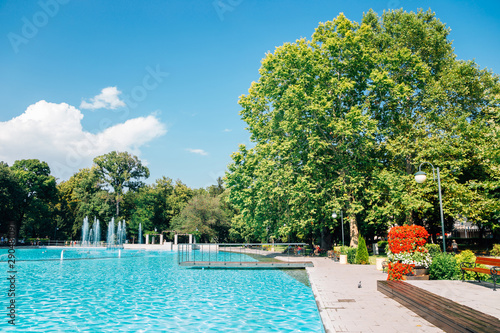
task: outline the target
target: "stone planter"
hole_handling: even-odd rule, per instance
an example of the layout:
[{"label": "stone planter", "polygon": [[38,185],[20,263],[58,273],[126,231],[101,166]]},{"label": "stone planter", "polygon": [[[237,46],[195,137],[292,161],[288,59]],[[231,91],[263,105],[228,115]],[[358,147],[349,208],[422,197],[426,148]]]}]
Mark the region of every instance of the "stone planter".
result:
[{"label": "stone planter", "polygon": [[340,264],[347,264],[347,255],[342,255],[342,254],[338,257],[340,257],[340,261],[339,259]]},{"label": "stone planter", "polygon": [[376,269],[380,271],[383,271],[383,262],[387,259],[383,258],[376,258]]}]

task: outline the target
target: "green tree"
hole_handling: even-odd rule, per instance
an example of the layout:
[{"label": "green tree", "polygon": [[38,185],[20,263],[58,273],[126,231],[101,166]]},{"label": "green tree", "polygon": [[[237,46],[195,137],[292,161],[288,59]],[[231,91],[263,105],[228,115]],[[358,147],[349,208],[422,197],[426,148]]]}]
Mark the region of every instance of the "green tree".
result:
[{"label": "green tree", "polygon": [[223,181],[221,177],[218,177],[216,181],[218,182],[216,183],[218,184],[209,186],[207,190],[210,195],[213,196],[217,196],[223,193],[225,189],[224,186]]},{"label": "green tree", "polygon": [[27,160],[19,160],[14,163],[10,169],[17,180],[22,190],[23,195],[21,204],[17,207],[15,220],[17,227],[17,232],[24,236],[41,237],[51,235],[55,227],[51,218],[52,210],[51,205],[57,201],[56,179],[50,175],[50,168],[46,162],[42,162],[36,159],[29,159]]},{"label": "green tree", "polygon": [[8,234],[9,221],[14,221],[18,218],[18,214],[25,197],[23,189],[15,176],[6,163],[0,161],[0,232],[3,234]]},{"label": "green tree", "polygon": [[239,211],[232,230],[242,236],[263,239],[271,235],[289,239],[322,239],[322,247],[328,247],[328,236],[339,224],[330,218],[332,211],[344,210],[350,229],[351,245],[356,245],[360,227],[367,235],[383,235],[390,224],[425,224],[430,229],[440,224],[436,185],[429,181],[421,187],[415,183],[413,175],[421,162],[428,161],[440,167],[446,220],[449,224],[460,214],[494,230],[498,228],[499,194],[499,135],[500,93],[498,76],[488,71],[479,69],[475,62],[457,61],[448,35],[450,30],[429,11],[408,12],[398,10],[385,12],[380,17],[372,11],[365,14],[361,24],[348,20],[342,13],[332,21],[320,24],[310,41],[303,39],[279,47],[263,59],[258,82],[253,82],[247,95],[240,97],[241,115],[248,126],[254,146],[251,150],[242,145],[235,154],[226,177],[231,201]]},{"label": "green tree", "polygon": [[132,235],[136,233],[141,222],[144,231],[152,231],[156,228],[159,232],[172,230],[172,219],[180,213],[182,209],[193,196],[193,191],[179,180],[174,183],[171,178],[163,177],[157,180],[154,184],[142,187],[138,191],[134,192],[129,191],[125,196],[125,201],[124,210],[129,222],[129,229]]},{"label": "green tree", "polygon": [[[112,196],[101,186],[101,181],[96,171],[96,167],[81,169],[67,180],[58,184],[59,196],[60,196],[59,213],[63,220],[69,219],[66,223],[62,221],[60,222],[62,230],[75,238],[79,237],[83,223],[83,218],[88,217],[90,221],[97,219],[102,223],[110,222],[113,212]],[[68,224],[71,230],[66,230]],[[104,232],[106,228],[100,228]]]},{"label": "green tree", "polygon": [[[234,155],[227,177],[233,203],[241,210],[241,218],[262,234],[268,231],[290,240],[295,237],[313,242],[316,237],[320,238],[322,247],[327,248],[331,247],[331,232],[340,222],[331,218],[331,212],[343,208],[350,226],[351,245],[356,245],[358,236],[357,214],[363,210],[362,201],[367,175],[372,167],[375,123],[365,112],[369,104],[366,98],[366,90],[370,88],[370,74],[374,67],[370,55],[374,53],[374,46],[369,42],[373,37],[373,32],[346,19],[342,14],[334,21],[321,24],[313,35],[312,41],[301,40],[281,46],[263,60],[259,82],[253,82],[248,95],[240,97],[241,114],[248,126],[255,147],[249,150],[243,147]],[[245,180],[245,185],[240,185],[241,178]]]},{"label": "green tree", "polygon": [[230,222],[225,212],[221,206],[220,198],[211,196],[207,194],[200,194],[193,197],[182,210],[179,215],[174,218],[172,223],[175,230],[185,233],[191,233],[199,236],[201,242],[222,242],[227,241],[229,234]]},{"label": "green tree", "polygon": [[369,255],[365,240],[361,235],[359,237],[357,250],[356,251],[356,255],[355,260],[356,264],[369,264]]},{"label": "green tree", "polygon": [[135,190],[145,185],[140,179],[149,177],[149,169],[145,166],[143,166],[140,160],[135,156],[131,155],[127,152],[123,152],[111,151],[113,152],[96,157],[93,162],[97,166],[95,171],[100,178],[103,186],[107,186],[113,189],[116,205],[116,217],[119,218],[119,204],[122,199],[125,190]]}]

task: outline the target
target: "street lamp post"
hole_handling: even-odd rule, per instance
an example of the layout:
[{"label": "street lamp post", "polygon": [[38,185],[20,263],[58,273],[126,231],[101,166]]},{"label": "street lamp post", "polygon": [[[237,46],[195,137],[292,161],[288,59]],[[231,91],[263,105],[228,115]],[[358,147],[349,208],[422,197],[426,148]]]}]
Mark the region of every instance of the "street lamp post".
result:
[{"label": "street lamp post", "polygon": [[441,187],[439,167],[433,168],[435,167],[429,162],[424,162],[420,164],[418,172],[415,175],[415,180],[417,183],[421,183],[425,182],[427,177],[425,172],[421,171],[421,166],[426,163],[432,166],[433,176],[434,182],[436,179],[434,172],[435,168],[437,172],[438,188],[438,189],[440,208],[440,214],[442,230],[443,244],[443,253],[446,253],[445,233],[444,224],[443,210],[442,201]]},{"label": "street lamp post", "polygon": [[[340,210],[341,218],[341,222],[342,238],[342,246],[344,246],[344,236],[343,219],[343,214],[342,210]],[[337,218],[337,214],[335,212],[332,214],[332,218]]]}]

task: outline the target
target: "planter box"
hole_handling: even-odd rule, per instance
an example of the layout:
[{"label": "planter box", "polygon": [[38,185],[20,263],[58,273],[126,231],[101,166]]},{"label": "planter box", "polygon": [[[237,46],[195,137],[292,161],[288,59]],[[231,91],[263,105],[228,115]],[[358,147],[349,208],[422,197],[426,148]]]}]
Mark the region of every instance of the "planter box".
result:
[{"label": "planter box", "polygon": [[414,268],[413,270],[415,275],[413,275],[403,276],[403,280],[429,280],[429,269],[427,268]]},{"label": "planter box", "polygon": [[407,276],[403,275],[403,280],[429,280],[429,276],[428,274],[426,275],[421,275]]},{"label": "planter box", "polygon": [[342,255],[342,254],[338,257],[340,257],[340,261],[339,259],[340,264],[347,264],[347,255]]}]

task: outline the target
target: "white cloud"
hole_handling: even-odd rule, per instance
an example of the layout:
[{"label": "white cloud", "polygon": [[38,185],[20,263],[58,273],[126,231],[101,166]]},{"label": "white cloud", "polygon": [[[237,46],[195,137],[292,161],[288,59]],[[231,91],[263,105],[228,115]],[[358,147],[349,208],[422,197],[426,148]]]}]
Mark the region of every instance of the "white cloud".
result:
[{"label": "white cloud", "polygon": [[230,132],[233,130],[231,129],[227,129],[227,128],[222,131],[224,132]]},{"label": "white cloud", "polygon": [[113,150],[127,151],[135,155],[140,155],[140,147],[146,144],[152,140],[165,134],[166,130],[165,126],[153,115],[131,119],[94,134],[83,130],[81,123],[83,115],[79,109],[65,103],[57,104],[42,100],[28,107],[22,115],[5,122],[0,122],[0,161],[4,161],[11,165],[15,160],[36,158],[47,162],[51,169],[51,173],[59,179],[67,179],[81,168],[90,167],[94,157],[107,153]]},{"label": "white cloud", "polygon": [[91,102],[82,101],[80,105],[80,109],[90,109],[92,110],[104,108],[107,109],[117,109],[115,108],[126,106],[126,104],[117,96],[122,93],[115,87],[107,87],[102,90],[100,94],[90,99]]},{"label": "white cloud", "polygon": [[186,149],[186,150],[192,153],[198,154],[203,156],[207,156],[208,154],[207,152],[201,149],[193,149],[190,148]]}]

